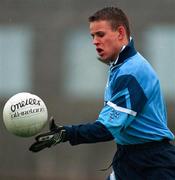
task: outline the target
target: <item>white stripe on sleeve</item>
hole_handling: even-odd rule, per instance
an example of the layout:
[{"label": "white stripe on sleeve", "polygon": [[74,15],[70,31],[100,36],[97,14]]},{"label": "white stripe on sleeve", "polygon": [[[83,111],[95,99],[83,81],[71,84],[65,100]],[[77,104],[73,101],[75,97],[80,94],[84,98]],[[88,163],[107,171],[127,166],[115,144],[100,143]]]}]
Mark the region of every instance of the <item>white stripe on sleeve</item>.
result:
[{"label": "white stripe on sleeve", "polygon": [[110,180],[116,180],[115,176],[114,171],[110,174]]},{"label": "white stripe on sleeve", "polygon": [[118,106],[115,104],[109,101],[108,100],[107,105],[108,105],[118,111],[123,112],[129,114],[133,116],[136,116],[137,114],[138,113],[134,111],[129,109]]}]

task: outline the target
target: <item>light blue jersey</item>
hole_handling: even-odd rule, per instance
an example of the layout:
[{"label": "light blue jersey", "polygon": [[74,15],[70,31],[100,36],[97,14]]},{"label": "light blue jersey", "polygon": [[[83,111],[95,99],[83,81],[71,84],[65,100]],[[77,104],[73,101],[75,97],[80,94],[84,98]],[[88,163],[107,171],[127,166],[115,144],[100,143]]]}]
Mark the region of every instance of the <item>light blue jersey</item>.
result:
[{"label": "light blue jersey", "polygon": [[160,86],[159,80],[155,72],[151,66],[134,48],[133,40],[128,44],[120,54],[118,58],[117,63],[113,63],[110,68],[108,81],[106,87],[104,100],[105,104],[103,108],[98,117],[97,121],[103,124],[111,133],[115,139],[116,143],[124,145],[131,144],[136,144],[143,143],[151,141],[158,141],[167,138],[171,140],[175,138],[174,137],[173,133],[168,129],[167,124],[167,117],[166,110]]}]

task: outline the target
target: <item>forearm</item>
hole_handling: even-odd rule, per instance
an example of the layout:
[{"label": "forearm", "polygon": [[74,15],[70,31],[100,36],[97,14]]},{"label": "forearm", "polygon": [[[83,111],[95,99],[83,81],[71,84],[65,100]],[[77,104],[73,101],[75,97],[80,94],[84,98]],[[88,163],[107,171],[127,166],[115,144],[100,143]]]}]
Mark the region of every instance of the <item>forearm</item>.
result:
[{"label": "forearm", "polygon": [[49,148],[59,143],[69,141],[71,145],[74,145],[86,143],[92,143],[108,141],[113,139],[113,137],[111,134],[103,124],[99,122],[97,122],[90,124],[85,124],[69,126],[57,126],[54,121],[53,116],[50,120],[49,125],[49,130],[51,131],[44,133],[40,134],[36,137],[35,138],[35,142],[30,146],[29,150],[33,152],[38,152],[46,148]]},{"label": "forearm", "polygon": [[64,126],[64,127],[66,131],[67,136],[67,140],[69,141],[71,145],[76,145],[86,143],[94,143],[108,141],[113,140],[113,136],[112,135],[102,123],[98,122],[93,122],[95,123],[89,124],[91,123],[78,125],[68,126]]}]

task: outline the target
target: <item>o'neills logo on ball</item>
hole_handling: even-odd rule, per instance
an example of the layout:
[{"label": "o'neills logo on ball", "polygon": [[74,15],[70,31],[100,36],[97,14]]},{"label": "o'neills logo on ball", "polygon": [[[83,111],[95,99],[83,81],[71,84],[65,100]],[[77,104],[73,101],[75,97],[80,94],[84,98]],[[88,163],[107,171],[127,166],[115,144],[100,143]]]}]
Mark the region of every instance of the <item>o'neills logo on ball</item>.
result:
[{"label": "o'neills logo on ball", "polygon": [[22,101],[13,105],[11,105],[11,111],[14,112],[17,110],[19,110],[19,109],[28,105],[39,105],[40,106],[41,101],[34,98],[30,98],[28,99],[24,100],[26,101]]}]

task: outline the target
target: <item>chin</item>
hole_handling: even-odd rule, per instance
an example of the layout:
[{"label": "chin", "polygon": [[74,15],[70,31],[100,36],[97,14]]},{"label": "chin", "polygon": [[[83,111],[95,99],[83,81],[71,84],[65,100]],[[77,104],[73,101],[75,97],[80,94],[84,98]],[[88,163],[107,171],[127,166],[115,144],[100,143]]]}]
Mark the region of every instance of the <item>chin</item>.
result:
[{"label": "chin", "polygon": [[96,58],[101,62],[105,64],[110,65],[110,62],[112,62],[108,59],[106,59],[99,57]]}]

